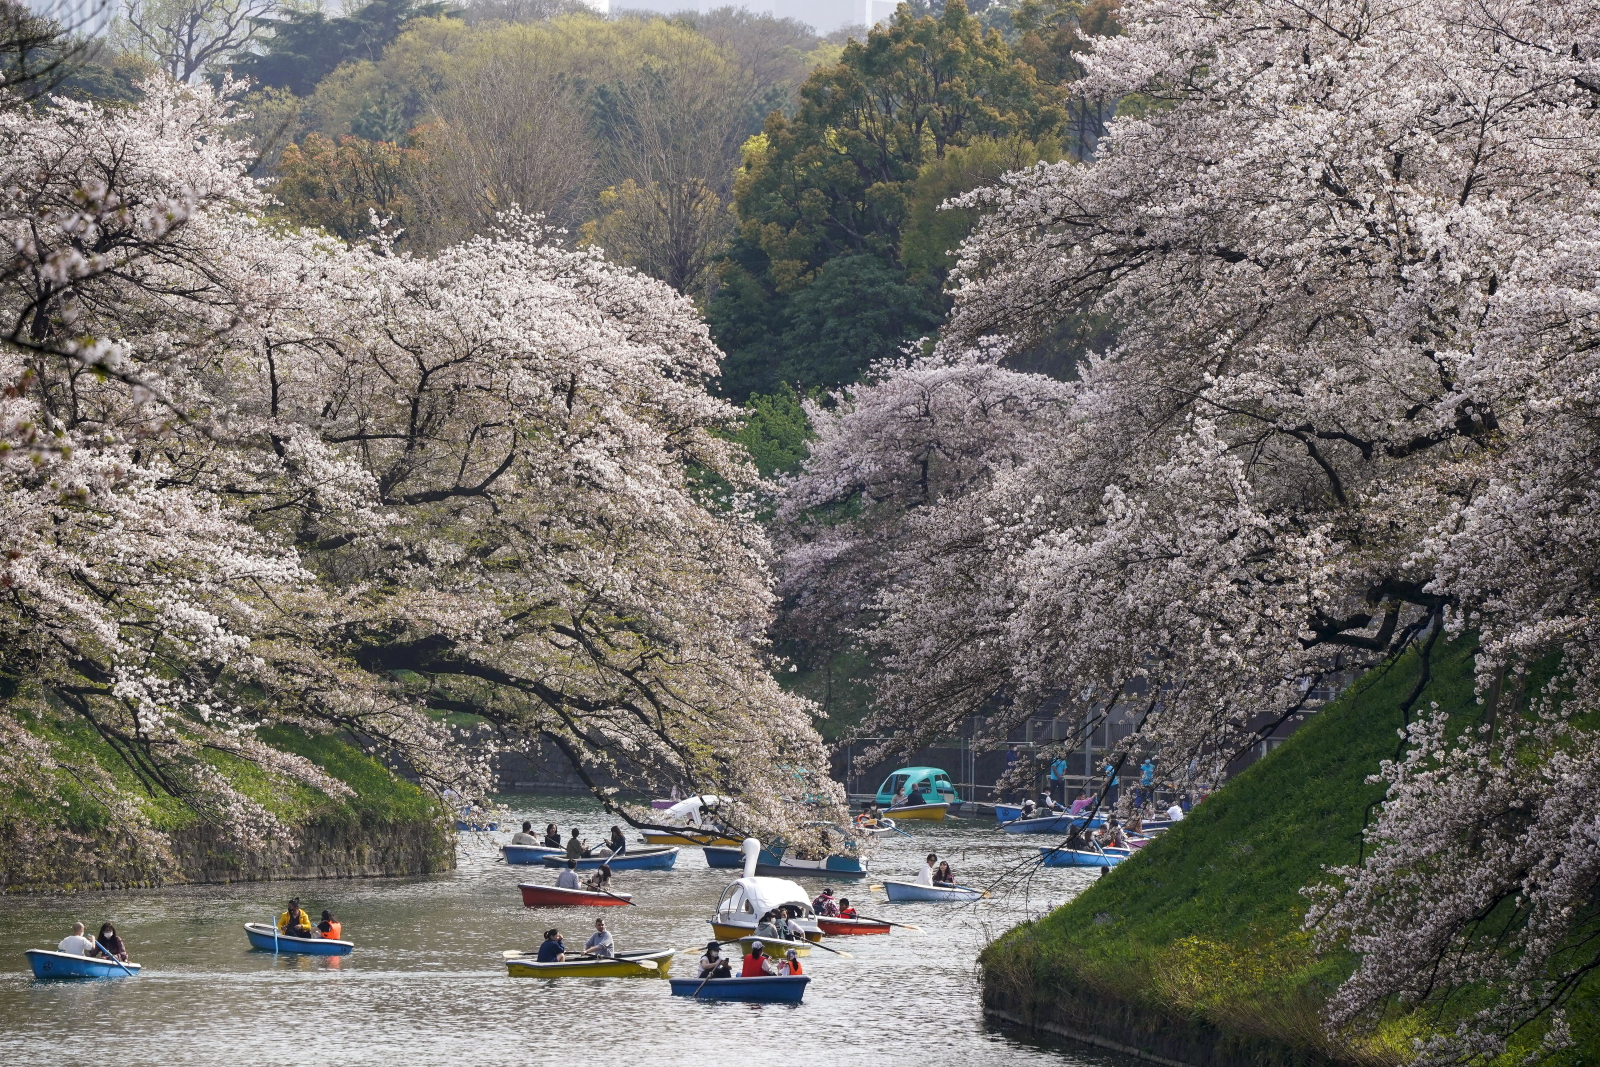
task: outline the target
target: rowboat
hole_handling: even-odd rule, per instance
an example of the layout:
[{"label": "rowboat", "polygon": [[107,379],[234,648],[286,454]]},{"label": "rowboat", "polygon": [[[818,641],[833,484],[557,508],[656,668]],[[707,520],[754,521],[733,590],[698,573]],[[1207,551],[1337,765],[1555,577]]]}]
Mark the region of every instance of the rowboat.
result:
[{"label": "rowboat", "polygon": [[[540,978],[610,978],[633,977],[666,977],[677,949],[668,948],[641,952],[619,953],[613,958],[596,958],[570,959],[561,962],[539,963],[534,956],[512,958],[505,960],[509,976]],[[639,966],[643,960],[657,964],[654,968]]]},{"label": "rowboat", "polygon": [[322,938],[303,938],[280,934],[272,924],[246,923],[244,927],[253,949],[282,953],[339,956],[350,954],[355,946],[351,941]]},{"label": "rowboat", "polygon": [[497,823],[493,822],[481,823],[457,819],[455,822],[455,827],[457,831],[479,832],[492,831],[496,831],[498,827]]},{"label": "rowboat", "polygon": [[553,847],[529,845],[507,844],[500,846],[506,862],[515,865],[538,865],[546,856],[559,855],[565,857],[565,849],[561,847]]},{"label": "rowboat", "polygon": [[927,887],[910,882],[886,880],[883,884],[889,901],[914,901],[965,902],[980,899],[983,891],[968,887]]},{"label": "rowboat", "polygon": [[631,901],[631,893],[609,893],[580,889],[570,889],[522,882],[519,886],[524,907],[590,906],[623,906]]},{"label": "rowboat", "polygon": [[853,919],[823,916],[818,916],[817,922],[823,933],[828,936],[886,934],[891,933],[891,927],[888,923],[859,918]]},{"label": "rowboat", "polygon": [[1022,814],[1022,809],[1020,805],[995,804],[995,814],[997,823],[1003,825],[1021,818]]},{"label": "rowboat", "polygon": [[1018,819],[1000,826],[1001,831],[1010,834],[1042,833],[1047,834],[1068,834],[1073,827],[1081,829],[1094,829],[1102,827],[1105,823],[1105,817],[1101,815],[1089,816],[1080,814],[1076,816],[1066,813],[1057,813],[1025,819]]},{"label": "rowboat", "polygon": [[883,817],[878,819],[876,825],[867,826],[857,821],[855,828],[858,832],[866,836],[879,837],[896,831],[894,819]]},{"label": "rowboat", "polygon": [[672,995],[690,997],[706,1000],[729,1000],[749,1002],[800,1003],[810,978],[806,975],[716,979],[670,978]]},{"label": "rowboat", "polygon": [[139,963],[121,963],[108,959],[88,957],[51,950],[29,949],[26,954],[35,978],[43,979],[94,978],[111,978],[135,976],[142,970]]},{"label": "rowboat", "polygon": [[681,832],[641,831],[641,837],[645,844],[652,846],[716,846],[737,848],[738,841],[711,833],[701,834],[686,830]]},{"label": "rowboat", "polygon": [[902,821],[907,820],[923,820],[936,821],[945,819],[950,804],[945,803],[923,804],[902,806],[889,809],[890,813],[894,819]]},{"label": "rowboat", "polygon": [[[598,856],[580,858],[575,861],[576,870],[591,870],[607,864],[613,870],[663,870],[672,869],[680,850],[676,847],[665,847],[631,851],[608,857]],[[565,867],[568,861],[566,855],[548,855],[540,861],[545,866],[555,868]]]},{"label": "rowboat", "polygon": [[[869,861],[864,857],[840,854],[831,855],[821,860],[806,860],[790,856],[781,848],[775,850],[764,848],[758,851],[756,872],[763,875],[786,876],[801,874],[810,876],[860,878],[868,873]],[[743,854],[739,849],[717,846],[707,846],[703,850],[708,866],[715,868],[735,869],[743,866]]]},{"label": "rowboat", "polygon": [[765,954],[775,960],[785,956],[790,949],[794,950],[798,956],[809,956],[813,946],[811,941],[793,941],[772,937],[748,935],[738,939],[742,955],[749,955],[753,944],[757,942],[761,943]]},{"label": "rowboat", "polygon": [[1113,866],[1128,858],[1131,854],[1130,850],[1115,848],[1108,848],[1103,851],[1079,850],[1060,848],[1040,847],[1042,865],[1049,867],[1090,867]]}]

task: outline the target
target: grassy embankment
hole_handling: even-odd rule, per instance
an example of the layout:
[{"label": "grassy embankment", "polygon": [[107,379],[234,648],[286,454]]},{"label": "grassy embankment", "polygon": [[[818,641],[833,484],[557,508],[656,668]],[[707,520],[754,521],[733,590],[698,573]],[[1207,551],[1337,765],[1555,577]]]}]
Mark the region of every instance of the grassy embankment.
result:
[{"label": "grassy embankment", "polygon": [[[295,728],[262,730],[261,738],[276,748],[303,756],[352,789],[354,795],[336,799],[309,787],[283,784],[267,775],[256,764],[217,752],[207,757],[213,768],[292,830],[295,837],[313,826],[318,839],[343,836],[358,839],[403,829],[413,836],[439,823],[444,814],[425,791],[404,780],[350,742],[333,736],[308,736]],[[54,796],[43,796],[18,788],[0,789],[0,836],[23,849],[11,858],[21,868],[24,856],[42,860],[37,875],[70,885],[75,856],[106,858],[108,848],[121,850],[126,840],[106,810],[70,770],[54,772]],[[156,830],[180,836],[204,830],[202,815],[183,801],[145,786],[108,743],[83,719],[35,706],[18,718],[28,730],[50,741],[60,763],[78,769],[98,764],[128,793],[139,797],[140,809]],[[155,856],[124,854],[129,869],[143,871],[146,877],[159,877]]]},{"label": "grassy embankment", "polygon": [[[1355,965],[1348,953],[1318,954],[1302,925],[1307,906],[1301,887],[1325,881],[1324,867],[1356,864],[1364,820],[1382,790],[1365,779],[1397,751],[1402,705],[1419,678],[1420,660],[1412,654],[1361,679],[1266,758],[1247,769],[1167,834],[1070,903],[1001,937],[982,954],[986,997],[1030,1021],[1090,1021],[1097,1001],[1116,1005],[1123,1018],[1157,1021],[1197,1035],[1193,1044],[1228,1048],[1214,1062],[1390,1064],[1409,1060],[1413,1040],[1449,1023],[1434,1016],[1395,1010],[1374,1030],[1353,1041],[1331,1042],[1321,1029],[1322,1004]],[[1415,706],[1466,710],[1475,704],[1470,641],[1435,648],[1431,681]],[[1554,1063],[1600,1063],[1600,1015],[1592,988],[1571,1013],[1579,1045]]]}]

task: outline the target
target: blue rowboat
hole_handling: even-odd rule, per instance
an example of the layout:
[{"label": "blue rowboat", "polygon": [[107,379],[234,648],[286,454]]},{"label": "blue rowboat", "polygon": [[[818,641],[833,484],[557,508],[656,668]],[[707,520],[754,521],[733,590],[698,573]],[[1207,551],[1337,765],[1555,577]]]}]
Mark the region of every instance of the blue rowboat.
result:
[{"label": "blue rowboat", "polygon": [[[744,863],[742,851],[738,847],[706,846],[702,849],[709,867],[721,869],[737,869],[742,868]],[[758,857],[758,869],[762,860]]]},{"label": "blue rowboat", "polygon": [[806,975],[716,979],[670,978],[672,996],[697,997],[703,1000],[730,1000],[747,1002],[800,1003],[810,978]]},{"label": "blue rowboat", "polygon": [[508,844],[501,846],[506,863],[516,865],[528,865],[539,864],[545,857],[556,855],[565,856],[565,849],[540,846]]},{"label": "blue rowboat", "polygon": [[497,823],[493,822],[483,823],[476,823],[458,819],[455,823],[455,827],[457,831],[479,832],[490,831],[496,831],[498,827]]},{"label": "blue rowboat", "polygon": [[[835,854],[818,861],[810,861],[788,856],[782,847],[774,849],[763,848],[758,852],[756,874],[777,877],[791,877],[799,875],[851,878],[859,878],[868,874],[868,860],[858,856]],[[709,867],[724,869],[738,869],[743,867],[743,856],[740,849],[720,846],[705,846],[703,850]]]},{"label": "blue rowboat", "polygon": [[889,901],[967,902],[980,899],[983,894],[981,890],[962,886],[946,887],[936,886],[930,887],[908,882],[886,880],[883,884]]},{"label": "blue rowboat", "polygon": [[1075,816],[1063,813],[1024,819],[1018,819],[1002,825],[999,829],[1008,834],[1041,833],[1066,835],[1075,826],[1081,829],[1096,829],[1104,825],[1105,819],[1103,815],[1089,817],[1081,815]]},{"label": "blue rowboat", "polygon": [[141,971],[141,965],[134,963],[119,963],[108,959],[94,958],[50,950],[30,949],[26,953],[35,978],[43,979],[90,978],[113,978],[135,976]]},{"label": "blue rowboat", "polygon": [[1042,865],[1049,867],[1090,867],[1113,866],[1129,858],[1131,851],[1118,848],[1109,848],[1101,852],[1060,848],[1040,847]]},{"label": "blue rowboat", "polygon": [[245,929],[253,949],[279,953],[339,956],[350,954],[355,946],[352,942],[334,939],[293,937],[279,934],[272,925],[246,922]]},{"label": "blue rowboat", "polygon": [[1002,825],[1020,819],[1023,811],[1020,805],[1013,805],[995,804],[995,812],[997,823]]},{"label": "blue rowboat", "polygon": [[[665,870],[673,868],[680,849],[676,846],[629,851],[612,857],[589,857],[576,859],[576,868],[582,870],[596,869],[603,865],[609,865],[612,870]],[[541,861],[545,866],[556,868],[566,867],[567,857],[563,854],[544,856]]]}]

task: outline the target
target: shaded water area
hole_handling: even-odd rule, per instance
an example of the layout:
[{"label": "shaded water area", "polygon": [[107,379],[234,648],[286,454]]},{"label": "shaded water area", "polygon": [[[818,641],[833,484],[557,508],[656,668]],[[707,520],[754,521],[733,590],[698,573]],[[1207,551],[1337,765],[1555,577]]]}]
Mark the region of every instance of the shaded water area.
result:
[{"label": "shaded water area", "polygon": [[[795,1065],[949,1062],[967,1066],[1036,1064],[1123,1067],[1135,1061],[1090,1050],[1042,1045],[985,1025],[980,1014],[975,957],[988,938],[1075,895],[1095,871],[1040,870],[1026,889],[974,905],[890,904],[865,888],[883,877],[908,877],[926,851],[949,858],[967,884],[984,884],[1045,841],[999,834],[988,819],[906,824],[912,838],[890,835],[876,848],[872,877],[861,882],[797,878],[813,895],[828,883],[872,914],[922,927],[885,936],[827,939],[851,960],[816,949],[804,962],[812,981],[801,1006],[706,1003],[670,996],[667,982],[655,979],[514,979],[507,976],[499,951],[536,946],[545,927],[560,927],[569,944],[582,945],[597,914],[607,918],[622,950],[676,946],[673,975],[689,975],[709,936],[712,906],[737,872],[709,869],[698,849],[683,849],[674,872],[619,872],[617,888],[633,893],[641,907],[593,909],[524,909],[516,887],[519,880],[553,884],[555,871],[499,863],[495,846],[510,834],[461,834],[458,871],[424,878],[262,883],[99,894],[0,898],[0,1061],[37,1066],[108,1060],[127,1065],[214,1065],[231,1055],[247,1065],[471,1064],[475,1067],[551,1062],[747,1064],[756,1059]],[[95,928],[108,918],[116,924],[145,973],[131,979],[71,982],[33,980],[23,954],[28,947],[54,948],[75,920]],[[349,957],[326,959],[251,951],[241,924],[272,921],[293,894],[315,915],[329,907],[358,947]],[[593,843],[613,821],[587,800],[528,796],[507,798],[516,818],[580,828]]]}]

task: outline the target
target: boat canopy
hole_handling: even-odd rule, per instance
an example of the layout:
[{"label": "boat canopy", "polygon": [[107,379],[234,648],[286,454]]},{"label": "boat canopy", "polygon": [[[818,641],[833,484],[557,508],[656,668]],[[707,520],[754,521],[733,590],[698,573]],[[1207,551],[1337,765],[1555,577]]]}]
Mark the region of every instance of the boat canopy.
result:
[{"label": "boat canopy", "polygon": [[760,876],[742,877],[728,886],[719,902],[717,910],[719,916],[747,915],[757,921],[770,910],[787,905],[799,907],[803,917],[811,917],[812,909],[808,892],[792,880]]},{"label": "boat canopy", "polygon": [[676,803],[662,812],[662,817],[666,819],[683,820],[689,825],[698,827],[702,825],[702,809],[708,812],[714,812],[723,805],[731,805],[734,801],[729,797],[708,794],[691,797]]},{"label": "boat canopy", "polygon": [[884,781],[875,797],[878,804],[889,804],[897,794],[909,791],[925,795],[937,795],[937,803],[959,803],[960,799],[947,772],[940,768],[925,766],[900,768],[889,775]]}]

